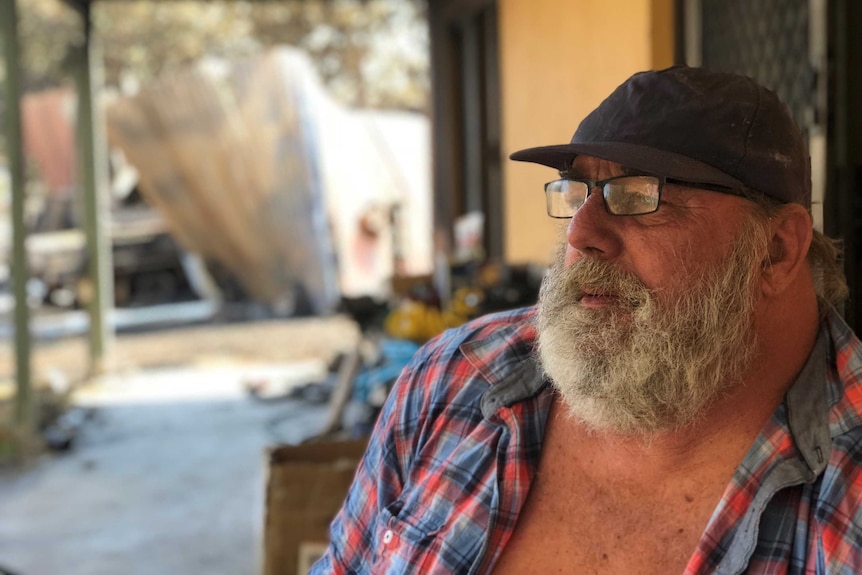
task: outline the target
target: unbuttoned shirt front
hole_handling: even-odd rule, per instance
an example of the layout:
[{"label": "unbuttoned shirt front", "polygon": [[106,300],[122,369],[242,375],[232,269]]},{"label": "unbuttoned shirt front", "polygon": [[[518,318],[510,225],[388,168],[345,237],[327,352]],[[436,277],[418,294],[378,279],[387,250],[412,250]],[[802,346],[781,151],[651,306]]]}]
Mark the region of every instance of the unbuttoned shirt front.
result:
[{"label": "unbuttoned shirt front", "polygon": [[[344,506],[331,525],[331,544],[323,558],[312,569],[311,573],[390,574],[489,574],[512,534],[538,464],[553,392],[534,361],[535,331],[532,308],[482,318],[437,338],[417,353],[396,384],[382,412]],[[726,489],[685,569],[685,575],[757,573],[762,574],[862,574],[862,345],[846,324],[833,312],[827,312],[807,364],[749,450]]]}]

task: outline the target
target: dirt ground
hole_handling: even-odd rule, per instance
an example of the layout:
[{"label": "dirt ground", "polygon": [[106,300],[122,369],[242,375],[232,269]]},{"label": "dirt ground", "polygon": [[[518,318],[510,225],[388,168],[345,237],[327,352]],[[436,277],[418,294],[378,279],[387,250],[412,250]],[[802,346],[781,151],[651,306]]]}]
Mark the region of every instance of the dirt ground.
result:
[{"label": "dirt ground", "polygon": [[[358,341],[358,330],[351,320],[343,316],[322,317],[240,323],[210,324],[140,333],[120,334],[116,338],[111,360],[111,371],[120,372],[142,369],[185,365],[275,363],[321,358],[328,361],[340,351],[348,349]],[[78,384],[86,379],[89,366],[87,338],[80,336],[57,341],[33,342],[32,369],[37,384],[49,379],[61,378],[70,384]],[[0,384],[14,379],[14,343],[10,340],[0,354]]]},{"label": "dirt ground", "polygon": [[[119,370],[79,386],[72,403],[95,414],[83,427],[70,452],[45,455],[21,469],[0,473],[0,566],[22,575],[94,575],[178,573],[205,573],[229,575],[258,575],[261,565],[266,449],[280,443],[298,443],[322,428],[328,406],[296,399],[262,401],[249,397],[244,386],[249,376],[302,378],[312,363],[320,364],[353,345],[359,335],[353,323],[341,317],[285,321],[202,326],[118,337],[115,353]],[[85,372],[86,341],[75,339],[38,347],[33,364],[40,374],[56,370],[74,380]],[[3,370],[10,370],[11,357],[4,359]]]}]

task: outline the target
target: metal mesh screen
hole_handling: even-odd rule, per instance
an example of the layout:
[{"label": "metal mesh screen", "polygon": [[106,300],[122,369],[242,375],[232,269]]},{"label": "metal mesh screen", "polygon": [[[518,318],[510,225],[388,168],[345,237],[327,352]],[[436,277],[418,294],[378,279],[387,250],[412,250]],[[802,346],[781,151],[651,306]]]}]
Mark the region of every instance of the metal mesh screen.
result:
[{"label": "metal mesh screen", "polygon": [[809,0],[702,0],[702,66],[711,69],[746,74],[776,92],[789,107],[798,125],[805,131],[812,120],[815,92],[814,71],[809,61],[808,50]]}]

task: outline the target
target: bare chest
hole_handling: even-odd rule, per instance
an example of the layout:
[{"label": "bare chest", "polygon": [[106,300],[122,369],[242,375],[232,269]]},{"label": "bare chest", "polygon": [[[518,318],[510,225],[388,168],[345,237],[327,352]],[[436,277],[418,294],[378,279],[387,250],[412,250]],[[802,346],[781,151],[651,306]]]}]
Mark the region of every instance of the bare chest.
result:
[{"label": "bare chest", "polygon": [[527,500],[521,512],[514,532],[494,570],[494,574],[529,573],[664,575],[683,572],[722,494],[732,469],[714,470],[710,473],[662,478],[649,477],[620,479],[580,473],[565,463],[569,454],[553,445],[546,446],[554,457],[543,456]]},{"label": "bare chest", "polygon": [[494,571],[495,574],[538,572],[544,573],[591,574],[663,574],[682,573],[705,527],[715,502],[699,504],[691,495],[679,493],[679,502],[672,499],[644,499],[639,501],[615,496],[612,486],[572,485],[567,494],[539,483],[532,492],[521,514],[515,531]]}]

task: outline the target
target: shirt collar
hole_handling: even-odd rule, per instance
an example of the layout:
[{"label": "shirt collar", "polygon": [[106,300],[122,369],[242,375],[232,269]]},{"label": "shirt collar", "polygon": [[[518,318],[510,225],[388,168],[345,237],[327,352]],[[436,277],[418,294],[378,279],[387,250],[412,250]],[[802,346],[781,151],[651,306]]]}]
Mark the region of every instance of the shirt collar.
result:
[{"label": "shirt collar", "polygon": [[[814,345],[804,366],[786,393],[783,401],[758,435],[738,468],[715,512],[700,543],[702,555],[710,557],[710,562],[717,567],[708,571],[719,575],[727,575],[743,573],[759,541],[758,534],[762,517],[769,503],[778,491],[791,486],[814,482],[827,466],[831,447],[827,385],[830,338],[828,322],[823,321]],[[746,502],[743,509],[740,505],[740,501]]]},{"label": "shirt collar", "polygon": [[483,416],[489,419],[500,407],[507,407],[534,396],[548,385],[535,356],[536,329],[533,320],[533,315],[531,314],[523,321],[507,325],[497,330],[490,337],[461,344],[460,349],[466,359],[491,386],[482,396],[481,405]]},{"label": "shirt collar", "polygon": [[827,404],[826,383],[826,364],[829,335],[824,325],[819,331],[816,341],[805,365],[795,381],[786,394],[785,403],[787,410],[788,427],[799,452],[811,472],[811,477],[818,475],[825,469],[831,445],[831,436],[829,428],[829,408]]}]

